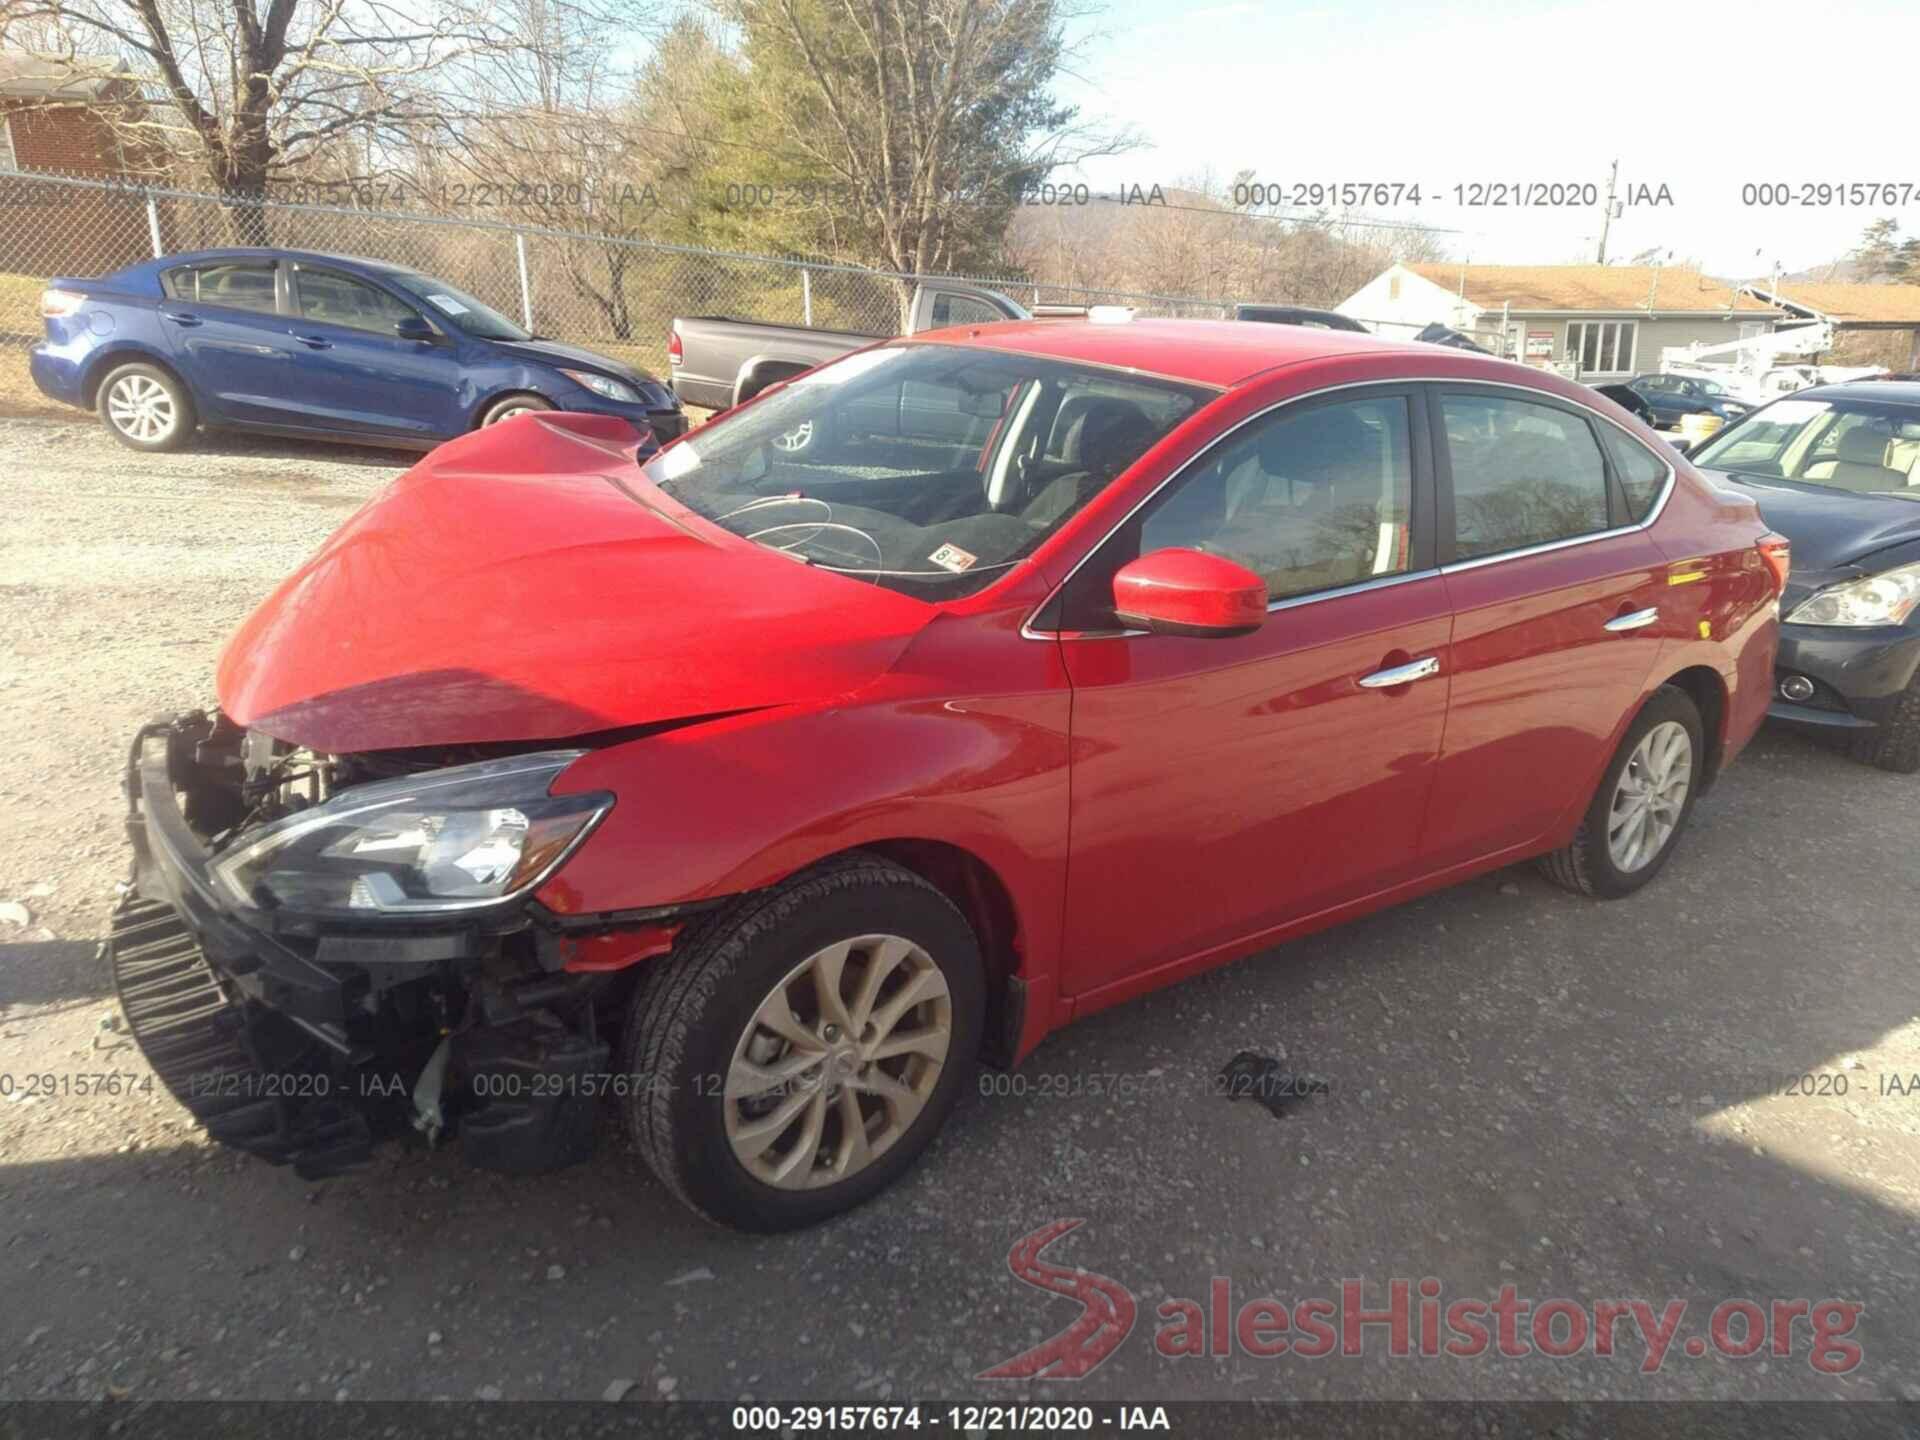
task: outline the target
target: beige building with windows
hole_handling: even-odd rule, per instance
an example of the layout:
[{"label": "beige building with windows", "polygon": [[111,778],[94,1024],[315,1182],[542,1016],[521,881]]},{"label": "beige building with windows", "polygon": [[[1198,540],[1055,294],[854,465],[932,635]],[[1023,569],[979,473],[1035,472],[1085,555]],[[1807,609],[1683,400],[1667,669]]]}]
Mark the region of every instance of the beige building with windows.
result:
[{"label": "beige building with windows", "polygon": [[1384,336],[1409,339],[1433,323],[1462,332],[1494,354],[1598,382],[1618,381],[1658,370],[1663,348],[1730,341],[1771,330],[1783,311],[1689,268],[1588,265],[1506,266],[1441,263],[1395,264],[1335,308]]}]

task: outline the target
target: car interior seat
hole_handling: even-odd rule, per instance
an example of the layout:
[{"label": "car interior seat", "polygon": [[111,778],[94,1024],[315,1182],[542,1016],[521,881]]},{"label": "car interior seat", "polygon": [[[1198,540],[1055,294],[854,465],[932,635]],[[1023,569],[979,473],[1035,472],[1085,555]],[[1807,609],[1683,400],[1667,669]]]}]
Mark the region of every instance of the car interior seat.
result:
[{"label": "car interior seat", "polygon": [[1036,528],[1048,528],[1094,496],[1152,444],[1157,427],[1137,404],[1109,397],[1092,397],[1063,433],[1057,418],[1054,435],[1062,437],[1063,460],[1073,468],[1051,480],[1020,508],[1021,518]]},{"label": "car interior seat", "polygon": [[1886,464],[1890,435],[1870,424],[1855,424],[1842,433],[1839,439],[1831,477],[1831,484],[1851,491],[1864,492],[1907,488],[1909,481],[1907,474]]}]

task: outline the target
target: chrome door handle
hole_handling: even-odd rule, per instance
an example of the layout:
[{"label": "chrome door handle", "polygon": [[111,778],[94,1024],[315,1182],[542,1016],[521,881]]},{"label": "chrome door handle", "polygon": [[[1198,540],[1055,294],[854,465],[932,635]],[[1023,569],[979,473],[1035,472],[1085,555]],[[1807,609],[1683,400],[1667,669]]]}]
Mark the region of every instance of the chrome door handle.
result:
[{"label": "chrome door handle", "polygon": [[1606,623],[1604,627],[1608,632],[1622,633],[1640,629],[1653,624],[1658,618],[1659,613],[1657,608],[1647,608],[1620,616]]},{"label": "chrome door handle", "polygon": [[1363,688],[1378,689],[1395,687],[1434,676],[1440,672],[1440,663],[1437,657],[1425,657],[1406,664],[1381,670],[1360,678],[1357,683]]}]

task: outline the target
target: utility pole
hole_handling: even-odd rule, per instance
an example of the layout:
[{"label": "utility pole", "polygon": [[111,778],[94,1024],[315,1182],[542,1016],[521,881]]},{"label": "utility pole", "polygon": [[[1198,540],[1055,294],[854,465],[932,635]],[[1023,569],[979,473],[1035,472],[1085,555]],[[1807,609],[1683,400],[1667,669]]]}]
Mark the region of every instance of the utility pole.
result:
[{"label": "utility pole", "polygon": [[1605,264],[1609,228],[1615,205],[1615,193],[1618,169],[1617,157],[1612,164],[1603,214],[1603,221],[1598,243],[1596,258],[1596,264]]}]

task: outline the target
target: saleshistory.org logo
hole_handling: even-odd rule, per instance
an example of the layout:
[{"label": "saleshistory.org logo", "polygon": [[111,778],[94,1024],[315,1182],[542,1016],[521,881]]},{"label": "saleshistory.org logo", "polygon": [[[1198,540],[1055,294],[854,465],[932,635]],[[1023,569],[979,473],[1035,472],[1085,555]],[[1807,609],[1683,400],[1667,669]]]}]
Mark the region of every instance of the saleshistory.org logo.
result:
[{"label": "saleshistory.org logo", "polygon": [[[1366,1308],[1364,1280],[1342,1281],[1338,1299],[1260,1297],[1235,1304],[1230,1277],[1210,1278],[1206,1302],[1169,1296],[1155,1308],[1161,1323],[1152,1344],[1161,1357],[1353,1357],[1382,1342],[1392,1357],[1472,1359],[1492,1352],[1506,1358],[1638,1355],[1641,1374],[1657,1373],[1675,1351],[1687,1357],[1793,1356],[1804,1342],[1809,1366],[1824,1374],[1847,1374],[1859,1366],[1864,1352],[1851,1337],[1865,1306],[1853,1301],[1723,1299],[1711,1309],[1704,1334],[1680,1338],[1690,1301],[1526,1299],[1509,1283],[1492,1299],[1465,1297],[1443,1303],[1439,1279],[1388,1279],[1384,1304]],[[1106,1276],[1049,1262],[1042,1252],[1086,1222],[1079,1217],[1052,1221],[1018,1240],[1008,1254],[1009,1271],[1024,1284],[1080,1303],[1081,1315],[1049,1340],[978,1373],[977,1379],[1077,1380],[1091,1373],[1115,1353],[1134,1329],[1138,1304],[1128,1287]]]}]

